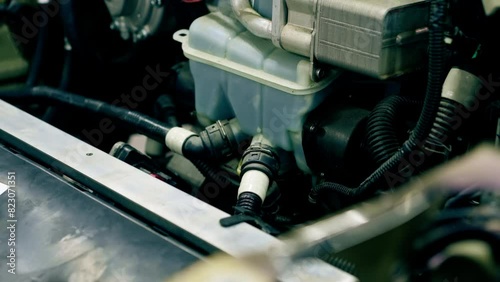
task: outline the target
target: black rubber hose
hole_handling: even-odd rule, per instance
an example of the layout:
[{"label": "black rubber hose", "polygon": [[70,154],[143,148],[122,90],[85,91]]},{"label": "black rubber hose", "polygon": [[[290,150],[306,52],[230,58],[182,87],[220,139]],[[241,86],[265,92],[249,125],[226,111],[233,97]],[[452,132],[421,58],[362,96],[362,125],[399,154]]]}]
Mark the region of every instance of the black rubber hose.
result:
[{"label": "black rubber hose", "polygon": [[75,16],[74,0],[70,0],[65,2],[65,3],[60,5],[61,20],[64,30],[65,35],[73,48],[79,50],[83,47],[80,37],[81,35],[81,30],[77,26],[77,22]]},{"label": "black rubber hose", "polygon": [[200,159],[198,158],[208,159],[212,157],[210,153],[210,150],[206,148],[199,135],[194,135],[185,140],[185,141],[183,145],[182,152],[185,157],[190,160]]},{"label": "black rubber hose", "polygon": [[420,150],[417,146],[421,141],[425,140],[431,129],[438,109],[441,97],[441,88],[444,80],[445,72],[445,56],[444,33],[445,13],[447,4],[447,0],[430,0],[429,35],[428,76],[427,81],[427,86],[423,109],[416,126],[410,137],[396,153],[383,164],[356,188],[350,188],[340,184],[326,182],[313,187],[311,194],[311,199],[317,197],[319,193],[325,190],[331,190],[345,195],[354,197],[362,195],[373,189],[373,186],[381,181],[388,172],[392,172],[396,170],[403,159],[415,150]]},{"label": "black rubber hose", "polygon": [[366,136],[368,148],[374,161],[379,165],[384,163],[391,156],[397,152],[401,145],[400,141],[397,135],[396,125],[398,124],[398,119],[409,111],[422,106],[422,101],[418,99],[410,97],[394,96],[390,96],[379,102],[368,118],[367,125]]},{"label": "black rubber hose", "polygon": [[158,97],[154,105],[154,116],[160,120],[160,121],[164,122],[172,127],[181,125],[178,120],[176,115],[177,111],[176,103],[174,102],[174,98],[170,94],[165,94]]},{"label": "black rubber hose", "polygon": [[39,79],[45,56],[44,54],[46,49],[47,44],[48,30],[48,24],[40,27],[37,40],[35,52],[32,57],[29,70],[28,76],[26,82],[26,87],[31,87],[35,86],[38,80]]},{"label": "black rubber hose", "polygon": [[131,126],[139,132],[159,142],[163,143],[170,128],[156,120],[140,113],[135,112],[97,100],[88,98],[49,87],[42,86],[38,87],[16,90],[8,90],[0,92],[0,99],[20,101],[25,102],[30,97],[29,103],[39,99],[42,101],[46,100],[86,110],[112,118]]},{"label": "black rubber hose", "polygon": [[69,88],[71,84],[73,67],[73,60],[74,62],[73,55],[74,55],[71,50],[66,50],[65,53],[64,59],[64,63],[61,77],[58,88],[62,90],[65,90]]}]

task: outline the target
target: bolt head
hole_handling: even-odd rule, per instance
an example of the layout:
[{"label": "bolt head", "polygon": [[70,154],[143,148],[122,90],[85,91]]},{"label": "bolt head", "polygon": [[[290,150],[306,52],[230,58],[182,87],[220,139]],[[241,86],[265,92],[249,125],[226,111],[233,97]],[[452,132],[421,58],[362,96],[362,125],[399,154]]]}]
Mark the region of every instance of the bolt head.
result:
[{"label": "bolt head", "polygon": [[315,70],[315,74],[318,79],[321,79],[325,77],[326,75],[326,73],[324,69],[323,68],[319,68]]}]

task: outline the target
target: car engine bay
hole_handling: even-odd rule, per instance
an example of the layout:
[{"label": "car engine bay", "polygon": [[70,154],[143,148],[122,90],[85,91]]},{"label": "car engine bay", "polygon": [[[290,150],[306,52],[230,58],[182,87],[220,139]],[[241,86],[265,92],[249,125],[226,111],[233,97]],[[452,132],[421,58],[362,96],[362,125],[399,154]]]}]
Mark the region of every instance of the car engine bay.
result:
[{"label": "car engine bay", "polygon": [[[116,0],[94,1],[66,0],[0,0],[0,156],[0,190],[3,225],[12,199],[26,202],[35,195],[46,202],[43,209],[60,208],[68,226],[77,221],[121,227],[95,233],[127,243],[126,230],[135,230],[137,241],[156,242],[148,251],[160,270],[162,260],[186,259],[165,273],[151,268],[122,276],[111,275],[111,259],[106,267],[97,266],[101,254],[81,242],[73,246],[58,243],[50,248],[36,240],[36,233],[55,232],[52,240],[65,232],[39,225],[25,205],[18,205],[19,225],[25,217],[32,227],[19,228],[19,251],[28,240],[44,255],[63,257],[63,250],[74,248],[92,262],[93,277],[81,274],[83,259],[71,266],[54,261],[45,265],[23,266],[19,255],[17,270],[26,275],[13,279],[7,269],[1,269],[1,281],[24,281],[38,272],[38,281],[168,281],[209,281],[208,277],[226,281],[316,281],[500,281],[499,252],[500,227],[497,172],[500,141],[500,33],[500,0]],[[40,170],[57,181],[58,194],[30,179]],[[102,204],[86,211],[85,218],[70,206],[84,208],[93,205],[87,199],[75,201],[72,188]],[[30,184],[31,193],[9,192],[16,177]],[[203,268],[187,266],[222,253],[230,255]],[[147,262],[141,258],[123,260],[124,265],[137,267]],[[8,243],[0,239],[0,251],[9,252]],[[122,248],[120,257],[140,251]],[[97,244],[119,246],[110,239]],[[182,276],[186,268],[199,276]],[[160,252],[167,245],[179,250]],[[16,192],[25,188],[18,179]],[[133,224],[147,225],[145,231]],[[110,208],[121,217],[107,212]],[[115,268],[123,261],[117,258]]]}]

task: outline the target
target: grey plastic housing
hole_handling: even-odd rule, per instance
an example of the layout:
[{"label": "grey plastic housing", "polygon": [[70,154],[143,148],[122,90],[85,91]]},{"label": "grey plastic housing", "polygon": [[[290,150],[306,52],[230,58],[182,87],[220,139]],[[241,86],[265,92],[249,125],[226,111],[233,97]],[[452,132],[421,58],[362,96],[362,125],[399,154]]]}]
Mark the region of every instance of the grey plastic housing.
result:
[{"label": "grey plastic housing", "polygon": [[428,24],[429,8],[427,1],[419,0],[318,0],[318,9],[316,15],[316,32],[314,40],[314,57],[319,61],[382,79],[403,74],[421,67],[426,56],[427,40],[426,28]]}]

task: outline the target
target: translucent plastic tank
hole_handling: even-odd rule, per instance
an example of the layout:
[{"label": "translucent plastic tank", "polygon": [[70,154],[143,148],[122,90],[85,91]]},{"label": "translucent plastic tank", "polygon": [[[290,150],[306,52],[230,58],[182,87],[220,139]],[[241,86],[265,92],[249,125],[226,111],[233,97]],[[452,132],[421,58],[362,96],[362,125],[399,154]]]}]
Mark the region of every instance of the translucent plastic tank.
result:
[{"label": "translucent plastic tank", "polygon": [[307,170],[301,143],[301,132],[307,113],[319,105],[331,90],[330,86],[339,73],[333,70],[326,78],[319,82],[313,82],[310,78],[310,63],[308,58],[292,54],[276,47],[269,41],[254,36],[235,20],[218,13],[213,13],[195,20],[188,31],[183,30],[178,32],[173,37],[182,42],[184,53],[190,60],[191,71],[195,80],[195,93],[196,109],[199,115],[214,121],[220,119],[237,118],[243,131],[250,135],[263,134],[276,146],[288,151],[294,151],[300,169]]}]

